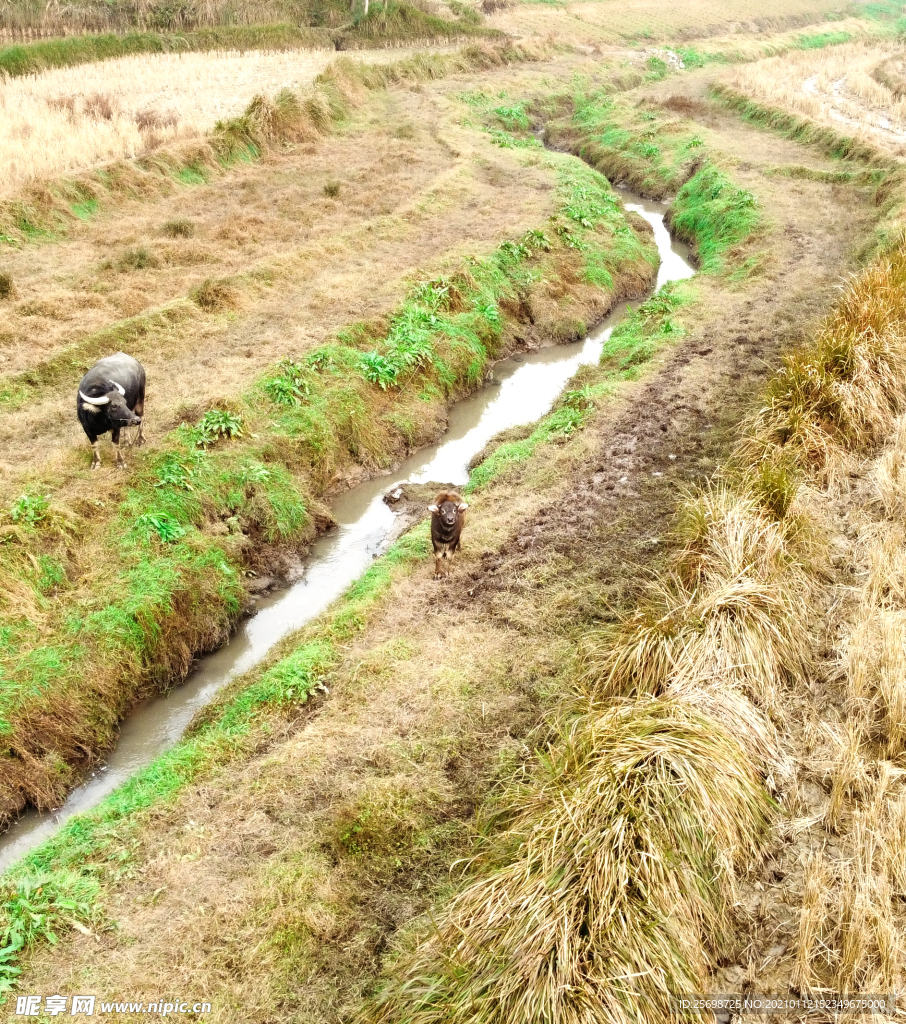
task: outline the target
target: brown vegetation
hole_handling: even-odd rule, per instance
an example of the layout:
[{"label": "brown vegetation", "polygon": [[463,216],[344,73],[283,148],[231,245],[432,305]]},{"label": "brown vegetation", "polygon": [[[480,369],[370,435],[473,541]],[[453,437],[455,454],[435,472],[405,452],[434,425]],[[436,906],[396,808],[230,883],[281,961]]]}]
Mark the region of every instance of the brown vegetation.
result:
[{"label": "brown vegetation", "polygon": [[890,69],[902,58],[895,44],[865,42],[791,53],[735,68],[725,79],[727,83],[756,101],[804,115],[841,133],[872,141],[900,155],[906,154],[906,104],[897,92],[896,82],[890,76]]}]

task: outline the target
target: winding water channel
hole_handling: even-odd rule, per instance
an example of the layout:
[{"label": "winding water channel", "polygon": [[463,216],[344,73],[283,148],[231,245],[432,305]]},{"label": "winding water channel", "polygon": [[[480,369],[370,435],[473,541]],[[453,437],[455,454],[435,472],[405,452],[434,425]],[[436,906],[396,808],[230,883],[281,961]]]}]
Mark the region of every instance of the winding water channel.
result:
[{"label": "winding water channel", "polygon": [[[468,481],[468,461],[502,430],[536,420],[548,412],[564,386],[581,365],[597,363],[604,344],[625,309],[625,303],[619,306],[581,342],[547,348],[496,363],[493,382],[451,408],[448,430],[439,443],[416,452],[393,474],[362,483],[336,498],[331,509],[339,527],[319,539],[310,551],[304,577],[289,588],[259,602],[257,613],[241,623],[232,638],[218,650],[201,659],[186,681],[167,693],[138,704],[123,722],[117,746],[83,784],[73,790],[61,808],[48,813],[26,812],[0,838],[0,871],[54,834],[69,817],[92,808],[128,778],[178,741],[194,716],[228,682],[257,665],[284,636],[311,621],[345,590],[386,548],[397,519],[382,497],[397,482],[440,482],[458,485]],[[656,286],[694,275],[685,246],[672,240],[664,224],[665,205],[633,198],[625,207],[640,214],[652,225],[661,259]]]}]

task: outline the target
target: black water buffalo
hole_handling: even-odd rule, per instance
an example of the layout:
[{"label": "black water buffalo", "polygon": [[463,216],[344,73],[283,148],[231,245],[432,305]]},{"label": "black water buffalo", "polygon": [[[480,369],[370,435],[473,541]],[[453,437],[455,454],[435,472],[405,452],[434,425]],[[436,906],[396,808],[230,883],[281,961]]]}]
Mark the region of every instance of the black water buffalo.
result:
[{"label": "black water buffalo", "polygon": [[446,575],[442,568],[442,561],[448,559],[452,562],[453,558],[459,547],[461,535],[465,522],[465,512],[468,506],[457,492],[443,492],[438,494],[433,504],[427,507],[432,514],[431,525],[431,536],[435,561],[435,579]]},{"label": "black water buffalo", "polygon": [[124,427],[137,425],[139,429],[134,444],[141,445],[144,441],[142,434],[142,422],[146,380],[144,370],[140,363],[130,356],[120,352],[100,360],[83,376],[78,389],[77,406],[78,417],[94,450],[91,468],[96,469],[101,465],[98,436],[110,431],[117,454],[117,467],[125,468],[119,434]]}]

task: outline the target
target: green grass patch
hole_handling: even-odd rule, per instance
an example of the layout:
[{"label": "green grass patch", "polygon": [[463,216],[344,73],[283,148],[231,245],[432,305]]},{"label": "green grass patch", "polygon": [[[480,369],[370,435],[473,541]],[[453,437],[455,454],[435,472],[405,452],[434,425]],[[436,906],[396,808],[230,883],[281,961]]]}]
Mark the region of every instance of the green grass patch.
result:
[{"label": "green grass patch", "polygon": [[656,294],[636,308],[630,307],[604,344],[600,361],[602,366],[615,371],[625,379],[636,375],[636,368],[649,361],[666,345],[674,343],[684,336],[685,331],[676,318],[677,311],[691,300],[691,285],[684,282],[668,282],[660,288]]},{"label": "green grass patch", "polygon": [[849,41],[853,38],[852,34],[846,31],[836,31],[811,34],[802,34],[795,37],[795,48],[804,50],[819,49],[834,45],[838,45]]},{"label": "green grass patch", "polygon": [[724,172],[711,163],[705,163],[681,188],[670,210],[670,225],[674,232],[693,246],[698,256],[701,270],[706,273],[721,273],[733,262],[731,256],[733,249],[752,237],[758,229],[761,220],[757,199],[751,191],[736,186]]},{"label": "green grass patch", "polygon": [[74,216],[83,221],[88,220],[98,212],[99,205],[97,199],[88,199],[81,202],[71,204],[70,208]]}]

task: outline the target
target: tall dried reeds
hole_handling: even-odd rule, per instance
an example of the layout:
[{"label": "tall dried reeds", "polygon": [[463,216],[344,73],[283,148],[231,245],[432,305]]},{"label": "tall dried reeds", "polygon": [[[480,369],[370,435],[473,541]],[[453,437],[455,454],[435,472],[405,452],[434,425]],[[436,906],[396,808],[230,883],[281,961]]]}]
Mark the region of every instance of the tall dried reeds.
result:
[{"label": "tall dried reeds", "polygon": [[534,783],[512,794],[512,806],[521,809],[508,832],[499,839],[494,855],[506,862],[455,899],[426,942],[399,962],[393,980],[361,1020],[428,1024],[510,1024],[514,1021],[558,1021],[564,1024],[635,1024],[673,1019],[671,994],[698,990],[715,950],[727,944],[734,865],[753,854],[770,809],[757,768],[743,747],[722,726],[682,700],[669,697],[595,706],[571,723],[562,741],[550,750]]},{"label": "tall dried reeds", "polygon": [[877,260],[851,282],[842,299],[809,347],[787,358],[784,367],[770,382],[766,403],[753,422],[739,453],[745,464],[791,462],[816,475],[825,484],[841,483],[857,461],[892,432],[896,417],[906,406],[903,384],[906,379],[906,244],[902,241],[888,254]]},{"label": "tall dried reeds", "polygon": [[775,520],[753,495],[742,493],[726,484],[716,484],[688,501],[681,512],[686,543],[676,559],[674,572],[653,582],[646,603],[620,623],[617,629],[590,639],[586,654],[588,679],[601,695],[678,692],[733,687],[770,712],[780,715],[782,703],[777,687],[804,679],[811,664],[807,601],[814,583],[791,542],[789,524]]}]

